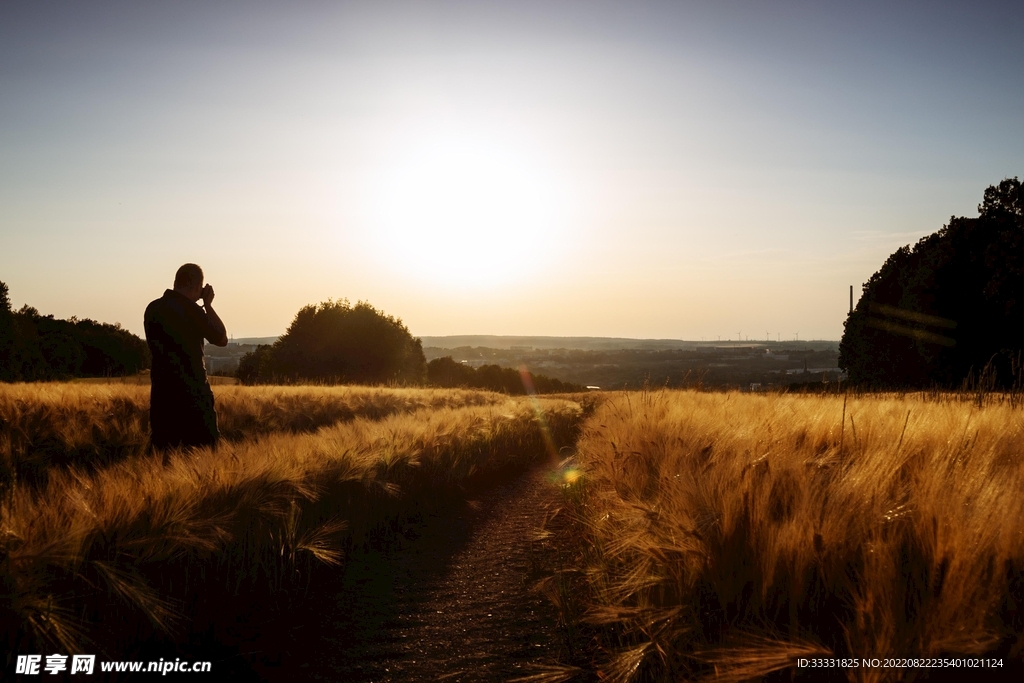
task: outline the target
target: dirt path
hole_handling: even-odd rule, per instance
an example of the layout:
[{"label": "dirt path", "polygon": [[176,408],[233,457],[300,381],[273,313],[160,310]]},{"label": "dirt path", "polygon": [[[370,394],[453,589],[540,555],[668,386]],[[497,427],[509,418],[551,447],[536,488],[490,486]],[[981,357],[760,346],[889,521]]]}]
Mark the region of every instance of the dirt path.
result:
[{"label": "dirt path", "polygon": [[539,666],[556,664],[564,654],[565,640],[558,627],[556,611],[547,599],[530,590],[540,561],[551,553],[545,541],[533,540],[549,511],[559,500],[559,489],[545,480],[546,470],[537,469],[483,495],[473,505],[429,519],[408,538],[386,551],[365,552],[350,557],[343,579],[302,609],[303,618],[281,626],[279,645],[283,650],[279,661],[252,661],[253,671],[263,680],[384,681],[502,681],[539,672]]}]

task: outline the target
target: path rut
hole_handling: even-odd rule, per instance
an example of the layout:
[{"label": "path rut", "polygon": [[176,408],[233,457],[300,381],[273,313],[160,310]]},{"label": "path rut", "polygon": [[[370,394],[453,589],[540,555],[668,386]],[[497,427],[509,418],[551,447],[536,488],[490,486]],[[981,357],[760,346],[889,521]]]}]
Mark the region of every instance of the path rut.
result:
[{"label": "path rut", "polygon": [[302,611],[302,618],[284,627],[280,661],[251,660],[254,673],[264,680],[389,681],[503,681],[540,672],[542,666],[554,666],[565,657],[565,642],[553,604],[533,589],[539,565],[551,556],[550,541],[537,539],[537,533],[560,496],[558,487],[548,482],[546,469],[536,469],[506,484],[481,494],[474,504],[426,519],[405,539],[385,551],[363,551],[351,555],[342,578],[332,586],[319,587]]}]

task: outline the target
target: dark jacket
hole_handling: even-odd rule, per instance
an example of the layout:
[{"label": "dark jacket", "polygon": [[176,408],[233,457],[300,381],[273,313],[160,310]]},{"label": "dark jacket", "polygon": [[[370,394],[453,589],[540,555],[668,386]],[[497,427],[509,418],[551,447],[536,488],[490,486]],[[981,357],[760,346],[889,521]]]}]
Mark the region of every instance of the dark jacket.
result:
[{"label": "dark jacket", "polygon": [[218,336],[203,309],[185,296],[169,288],[161,298],[150,303],[145,312],[144,319],[146,338],[152,355],[150,415],[153,447],[159,449],[194,446],[215,445],[219,436],[212,392],[207,377],[203,356],[204,340],[212,340]]}]

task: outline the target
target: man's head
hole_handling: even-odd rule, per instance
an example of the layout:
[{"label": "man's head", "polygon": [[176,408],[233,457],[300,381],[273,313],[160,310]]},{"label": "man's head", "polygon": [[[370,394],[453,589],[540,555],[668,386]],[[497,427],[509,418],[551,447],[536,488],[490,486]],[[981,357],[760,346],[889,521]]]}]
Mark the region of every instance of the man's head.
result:
[{"label": "man's head", "polygon": [[203,283],[204,277],[202,269],[196,264],[188,263],[181,266],[176,273],[174,283],[174,290],[194,301],[198,300],[202,295]]}]

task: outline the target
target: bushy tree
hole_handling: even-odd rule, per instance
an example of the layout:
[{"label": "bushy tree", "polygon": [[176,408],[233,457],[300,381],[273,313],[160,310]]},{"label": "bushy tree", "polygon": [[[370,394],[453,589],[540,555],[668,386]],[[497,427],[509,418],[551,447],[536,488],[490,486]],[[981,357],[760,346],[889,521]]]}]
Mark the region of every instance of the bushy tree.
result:
[{"label": "bushy tree", "polygon": [[444,388],[469,387],[475,378],[475,370],[466,364],[457,362],[450,356],[432,359],[427,365],[427,380],[430,385]]},{"label": "bushy tree", "polygon": [[[246,363],[247,381],[316,381],[334,383],[379,384],[384,383],[421,384],[426,378],[426,364],[420,340],[413,337],[401,321],[378,310],[366,302],[360,302],[353,306],[345,300],[305,306],[300,310],[284,335],[267,352],[259,352]],[[255,366],[255,380],[251,377]]]},{"label": "bushy tree", "polygon": [[863,296],[846,322],[838,362],[856,384],[892,387],[954,387],[987,371],[995,385],[1008,386],[1021,380],[1021,353],[1024,348],[1024,202],[1018,178],[1007,179],[985,191],[978,218],[953,217],[941,230],[893,253],[864,286]]},{"label": "bushy tree", "polygon": [[243,355],[239,362],[236,377],[244,384],[251,385],[263,381],[269,381],[272,375],[271,364],[271,345],[258,345],[254,350]]}]

